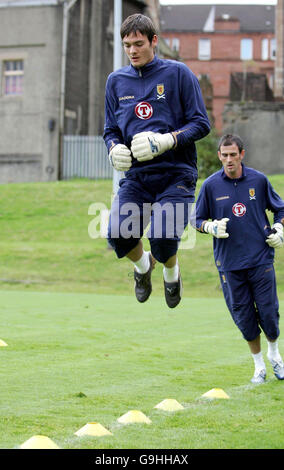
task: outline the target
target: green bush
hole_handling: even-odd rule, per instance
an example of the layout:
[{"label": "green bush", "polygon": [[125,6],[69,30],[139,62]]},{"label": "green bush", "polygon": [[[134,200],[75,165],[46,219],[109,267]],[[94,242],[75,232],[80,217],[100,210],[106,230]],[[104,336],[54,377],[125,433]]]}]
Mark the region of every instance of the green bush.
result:
[{"label": "green bush", "polygon": [[213,129],[210,134],[201,140],[196,143],[197,153],[197,157],[198,157],[197,161],[199,178],[206,178],[216,171],[218,171],[222,166],[218,158],[217,151],[218,141],[219,139],[215,130]]}]

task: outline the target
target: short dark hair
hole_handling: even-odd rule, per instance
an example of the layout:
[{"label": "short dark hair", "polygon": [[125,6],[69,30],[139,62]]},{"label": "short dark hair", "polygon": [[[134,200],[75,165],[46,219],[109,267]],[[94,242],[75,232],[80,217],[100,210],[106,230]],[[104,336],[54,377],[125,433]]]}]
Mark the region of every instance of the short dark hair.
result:
[{"label": "short dark hair", "polygon": [[152,43],[153,37],[154,35],[158,35],[156,29],[151,19],[145,15],[139,14],[134,14],[127,17],[124,21],[121,26],[120,33],[122,39],[132,33],[136,34],[138,30],[142,35],[146,35],[150,43]]},{"label": "short dark hair", "polygon": [[221,146],[228,146],[234,144],[236,144],[240,153],[244,148],[244,144],[241,138],[237,135],[229,134],[225,134],[220,138],[218,146],[218,151],[220,151]]}]

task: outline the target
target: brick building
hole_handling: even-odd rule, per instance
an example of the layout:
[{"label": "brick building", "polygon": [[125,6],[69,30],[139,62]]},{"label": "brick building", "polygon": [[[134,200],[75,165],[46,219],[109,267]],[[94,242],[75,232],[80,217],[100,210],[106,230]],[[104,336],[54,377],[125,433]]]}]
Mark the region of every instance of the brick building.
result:
[{"label": "brick building", "polygon": [[[223,122],[222,115],[225,103],[230,99],[231,74],[241,73],[245,77],[252,73],[267,77],[267,82],[264,86],[273,89],[274,83],[274,69],[276,54],[276,44],[274,31],[275,19],[275,7],[270,5],[168,5],[161,7],[161,25],[162,35],[170,47],[177,51],[180,57],[199,78],[205,79],[212,85],[206,88],[212,90],[212,96],[204,96],[207,106],[211,107],[216,129],[222,133]],[[247,100],[251,97],[243,95],[244,99]]]}]

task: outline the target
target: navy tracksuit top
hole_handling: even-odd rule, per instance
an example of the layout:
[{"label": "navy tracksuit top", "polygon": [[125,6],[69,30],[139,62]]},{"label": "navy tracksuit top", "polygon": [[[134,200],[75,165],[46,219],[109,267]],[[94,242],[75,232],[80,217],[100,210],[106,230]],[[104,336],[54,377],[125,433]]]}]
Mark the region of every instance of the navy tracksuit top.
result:
[{"label": "navy tracksuit top", "polygon": [[124,67],[110,74],[106,84],[104,138],[108,151],[115,145],[119,143],[125,144],[130,150],[133,135],[145,131],[164,133],[172,132],[175,142],[174,148],[151,160],[144,162],[139,162],[133,158],[132,166],[125,176],[135,176],[135,172],[162,171],[167,169],[180,171],[191,174],[192,178],[197,180],[196,150],[194,142],[206,136],[210,130],[210,125],[202,97],[198,80],[189,68],[184,64],[176,61],[160,59],[156,55],[153,60],[140,69],[136,68],[131,65]]},{"label": "navy tracksuit top", "polygon": [[198,230],[203,231],[204,220],[226,218],[230,219],[227,225],[228,238],[222,239],[213,238],[214,256],[218,271],[232,271],[250,268],[264,264],[272,263],[274,259],[274,250],[265,241],[270,229],[270,224],[266,212],[268,210],[274,213],[274,223],[278,222],[284,224],[284,202],[274,190],[268,179],[262,172],[243,166],[242,178],[234,179],[227,177],[223,169],[215,173],[205,180],[201,188],[196,204],[196,218],[195,225]]}]

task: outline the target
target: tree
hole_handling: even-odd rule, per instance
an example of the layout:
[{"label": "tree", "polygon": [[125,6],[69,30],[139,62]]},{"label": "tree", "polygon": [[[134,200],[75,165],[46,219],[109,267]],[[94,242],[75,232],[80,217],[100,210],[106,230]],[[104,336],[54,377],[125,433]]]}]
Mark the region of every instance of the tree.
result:
[{"label": "tree", "polygon": [[218,140],[218,136],[215,129],[213,128],[208,136],[204,138],[196,143],[197,153],[198,158],[197,161],[199,177],[201,178],[205,178],[209,176],[213,173],[221,168],[221,164],[218,158],[217,154]]}]

